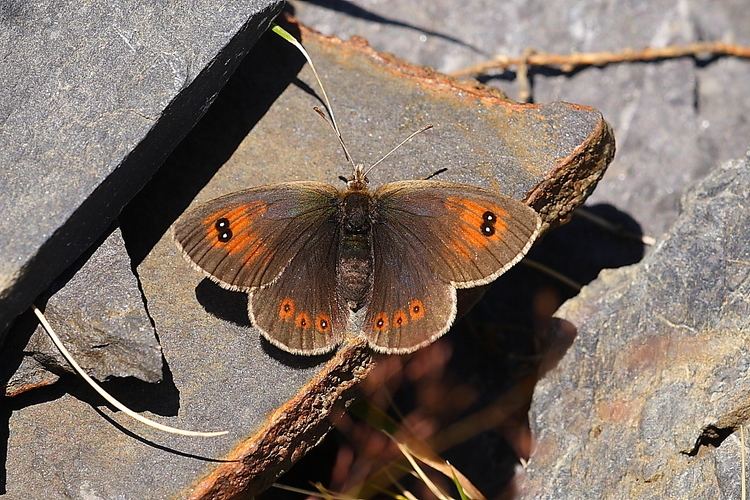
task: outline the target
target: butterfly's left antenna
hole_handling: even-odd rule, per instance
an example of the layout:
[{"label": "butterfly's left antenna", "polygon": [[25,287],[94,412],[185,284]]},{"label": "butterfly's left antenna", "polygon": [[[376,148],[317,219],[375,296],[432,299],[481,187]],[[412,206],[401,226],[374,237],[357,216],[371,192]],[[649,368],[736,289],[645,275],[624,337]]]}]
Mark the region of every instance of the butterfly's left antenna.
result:
[{"label": "butterfly's left antenna", "polygon": [[[347,148],[339,131],[335,125],[335,122],[330,122],[326,117],[322,110],[318,107],[314,105],[313,109],[325,122],[329,124],[336,134],[342,147],[342,148],[347,159],[354,169],[356,170],[356,166]],[[333,116],[329,109],[329,113],[331,117]]]}]

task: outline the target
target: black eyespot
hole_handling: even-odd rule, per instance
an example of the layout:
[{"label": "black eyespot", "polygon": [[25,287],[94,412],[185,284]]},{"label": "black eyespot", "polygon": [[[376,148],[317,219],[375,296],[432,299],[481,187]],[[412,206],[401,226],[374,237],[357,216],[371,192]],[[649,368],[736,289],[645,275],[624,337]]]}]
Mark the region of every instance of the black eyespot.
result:
[{"label": "black eyespot", "polygon": [[420,311],[420,307],[417,305],[416,304],[413,308],[413,310],[416,314],[417,313]]},{"label": "black eyespot", "polygon": [[284,312],[289,312],[291,308],[290,304],[286,303],[288,304],[284,304],[283,308]]},{"label": "black eyespot", "polygon": [[489,223],[485,222],[480,228],[482,234],[489,237],[495,234],[495,231],[494,224]]},{"label": "black eyespot", "polygon": [[321,328],[323,329],[327,328],[328,324],[329,323],[325,320],[321,320],[320,323]]},{"label": "black eyespot", "polygon": [[494,213],[490,211],[486,211],[482,216],[484,221],[488,223],[492,223],[496,222],[497,218],[495,214]]},{"label": "black eyespot", "polygon": [[217,220],[215,224],[215,228],[220,231],[224,230],[229,228],[229,220],[226,218],[221,218]]},{"label": "black eyespot", "polygon": [[227,229],[226,230],[220,233],[218,237],[218,240],[223,243],[227,242],[232,238],[233,234],[231,230]]},{"label": "black eyespot", "polygon": [[383,319],[379,319],[376,324],[378,328],[382,327],[384,324],[384,323]]},{"label": "black eyespot", "polygon": [[398,325],[401,325],[403,323],[403,319],[402,317],[398,317],[396,321]]}]

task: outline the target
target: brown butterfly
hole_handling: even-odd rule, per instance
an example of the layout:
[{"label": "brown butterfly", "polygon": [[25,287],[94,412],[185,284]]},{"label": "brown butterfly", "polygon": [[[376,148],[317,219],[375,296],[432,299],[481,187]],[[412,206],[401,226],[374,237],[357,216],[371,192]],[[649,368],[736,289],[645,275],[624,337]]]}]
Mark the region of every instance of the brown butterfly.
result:
[{"label": "brown butterfly", "polygon": [[273,345],[295,354],[320,354],[334,349],[348,335],[362,336],[374,350],[387,353],[408,353],[430,343],[447,332],[456,317],[456,289],[486,284],[500,276],[523,257],[537,236],[542,221],[536,212],[521,202],[476,186],[428,180],[416,180],[387,183],[370,192],[365,169],[353,163],[342,140],[341,144],[354,169],[345,191],[321,182],[289,182],[252,188],[220,197],[188,212],[174,225],[174,239],[188,261],[222,287],[249,293],[248,309],[252,323]]}]

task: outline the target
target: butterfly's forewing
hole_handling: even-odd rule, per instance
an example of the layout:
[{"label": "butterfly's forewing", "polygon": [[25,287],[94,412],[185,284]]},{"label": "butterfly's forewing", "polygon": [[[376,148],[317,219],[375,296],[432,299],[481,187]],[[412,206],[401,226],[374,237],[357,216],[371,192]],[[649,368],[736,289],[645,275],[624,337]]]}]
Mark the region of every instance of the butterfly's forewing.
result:
[{"label": "butterfly's forewing", "polygon": [[[446,332],[455,318],[455,289],[476,286],[492,281],[522,258],[537,236],[541,221],[535,211],[519,201],[473,186],[433,181],[403,181],[384,185],[374,193],[376,222],[373,226],[373,251],[375,275],[370,306],[363,328],[364,334],[375,347],[388,352],[408,352],[428,343]],[[415,313],[414,304],[420,308]]]},{"label": "butterfly's forewing", "polygon": [[312,182],[294,182],[254,188],[229,194],[211,201],[188,212],[174,225],[174,238],[186,258],[213,280],[227,288],[246,291],[268,284],[275,280],[293,258],[332,216],[336,210],[338,192],[333,186]]},{"label": "butterfly's forewing", "polygon": [[336,267],[338,256],[339,226],[336,221],[327,221],[318,227],[317,231],[305,238],[304,244],[277,280],[271,284],[251,293],[249,304],[253,324],[258,327],[267,339],[275,345],[289,352],[297,354],[319,354],[329,351],[341,342],[347,323],[348,314],[344,306],[337,300],[336,287]]}]

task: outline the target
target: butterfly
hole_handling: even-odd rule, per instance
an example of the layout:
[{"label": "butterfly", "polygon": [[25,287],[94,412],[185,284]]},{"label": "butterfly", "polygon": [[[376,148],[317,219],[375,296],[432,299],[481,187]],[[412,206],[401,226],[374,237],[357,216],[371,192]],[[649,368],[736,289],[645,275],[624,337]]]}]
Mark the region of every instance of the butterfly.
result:
[{"label": "butterfly", "polygon": [[290,353],[312,355],[331,351],[349,335],[362,336],[375,351],[392,354],[409,353],[429,344],[447,332],[456,318],[457,290],[490,283],[520,260],[532,245],[542,224],[539,215],[524,203],[481,187],[433,180],[409,180],[387,183],[371,191],[366,170],[352,161],[342,140],[341,144],[354,169],[343,190],[322,182],[288,182],[250,188],[217,198],[184,214],[173,226],[174,241],[192,265],[222,287],[249,293],[248,308],[251,322],[270,343]]}]

